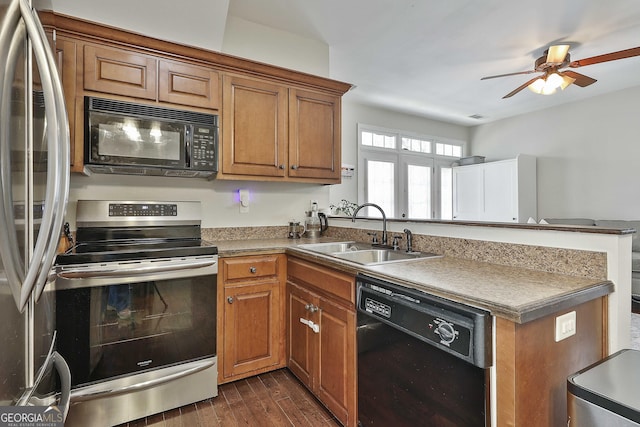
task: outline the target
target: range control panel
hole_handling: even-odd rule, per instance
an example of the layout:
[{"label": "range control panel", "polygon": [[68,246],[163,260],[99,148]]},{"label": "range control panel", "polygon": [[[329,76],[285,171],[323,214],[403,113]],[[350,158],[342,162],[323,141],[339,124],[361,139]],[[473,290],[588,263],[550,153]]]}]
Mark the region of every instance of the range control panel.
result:
[{"label": "range control panel", "polygon": [[487,367],[491,365],[491,318],[488,312],[401,286],[361,275],[357,275],[358,288],[357,297],[358,311],[400,330],[478,366]]},{"label": "range control panel", "polygon": [[146,216],[157,216],[161,217],[168,216],[177,216],[178,212],[177,208],[177,204],[148,204],[130,203],[132,204],[124,203],[111,203],[109,206],[109,216],[112,217]]}]

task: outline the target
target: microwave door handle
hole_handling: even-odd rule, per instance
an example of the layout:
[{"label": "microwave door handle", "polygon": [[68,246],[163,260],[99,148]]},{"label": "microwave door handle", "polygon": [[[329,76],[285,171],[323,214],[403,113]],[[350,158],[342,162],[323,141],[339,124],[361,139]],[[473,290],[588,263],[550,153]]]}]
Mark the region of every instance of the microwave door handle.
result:
[{"label": "microwave door handle", "polygon": [[23,312],[24,306],[21,302],[21,292],[24,279],[24,270],[20,254],[15,225],[12,196],[11,156],[10,137],[10,112],[11,95],[4,95],[12,93],[13,78],[24,41],[25,33],[25,26],[20,24],[20,11],[18,3],[14,1],[8,7],[5,18],[0,29],[0,55],[7,60],[0,68],[0,89],[2,94],[0,104],[0,197],[2,205],[0,209],[0,228],[6,231],[0,242],[0,253],[7,282],[14,298],[18,310]]},{"label": "microwave door handle", "polygon": [[55,257],[59,235],[62,225],[68,197],[69,178],[69,127],[64,102],[62,87],[56,68],[54,56],[36,12],[30,6],[26,0],[19,0],[22,17],[33,48],[33,54],[39,69],[44,98],[47,142],[47,182],[42,220],[33,252],[33,256],[28,268],[24,283],[21,289],[21,305],[26,306],[33,289],[38,284],[36,300],[42,292]]},{"label": "microwave door handle", "polygon": [[143,276],[151,274],[181,270],[186,270],[202,268],[212,266],[216,264],[216,260],[207,259],[198,261],[178,262],[167,264],[160,266],[153,266],[143,267],[137,266],[133,268],[117,268],[105,270],[84,271],[82,270],[76,271],[70,270],[58,272],[57,277],[64,279],[81,279],[107,277],[134,276]]}]

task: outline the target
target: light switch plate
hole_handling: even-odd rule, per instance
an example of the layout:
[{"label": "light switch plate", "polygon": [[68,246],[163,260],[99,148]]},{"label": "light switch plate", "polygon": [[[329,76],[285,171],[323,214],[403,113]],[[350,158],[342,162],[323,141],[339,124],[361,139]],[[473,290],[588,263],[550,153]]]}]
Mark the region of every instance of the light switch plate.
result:
[{"label": "light switch plate", "polygon": [[556,316],[555,327],[555,341],[558,342],[576,334],[576,313],[577,312],[573,311],[557,317]]}]

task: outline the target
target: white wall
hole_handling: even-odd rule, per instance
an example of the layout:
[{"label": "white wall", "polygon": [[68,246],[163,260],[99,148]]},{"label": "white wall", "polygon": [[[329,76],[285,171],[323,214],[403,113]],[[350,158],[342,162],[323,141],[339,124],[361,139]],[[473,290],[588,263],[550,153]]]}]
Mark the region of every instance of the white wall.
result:
[{"label": "white wall", "polygon": [[[71,176],[70,201],[65,219],[70,222],[71,228],[75,229],[75,201],[84,199],[125,200],[157,200],[161,201],[182,200],[195,200],[201,202],[204,217],[202,226],[206,228],[246,226],[286,225],[291,218],[304,221],[305,211],[309,209],[311,199],[317,200],[321,207],[328,207],[328,186],[292,183],[288,184],[270,182],[228,181],[163,177],[152,177],[96,174],[89,177],[75,174]],[[250,193],[250,201],[249,212],[240,214],[237,189],[248,189]]]},{"label": "white wall", "polygon": [[227,22],[222,49],[224,53],[295,70],[325,77],[329,77],[329,48],[327,44],[268,27],[239,18],[230,16]]},{"label": "white wall", "polygon": [[471,132],[471,154],[486,156],[488,161],[515,157],[519,153],[537,155],[538,218],[551,217],[583,217],[599,219],[640,219],[640,213],[640,91],[640,87],[592,98],[581,102],[536,112],[476,127]]},{"label": "white wall", "polygon": [[229,0],[202,1],[198,5],[197,12],[178,1],[172,0],[111,0],[107,1],[89,0],[52,0],[53,10],[60,13],[124,29],[145,35],[217,51],[221,50]]}]

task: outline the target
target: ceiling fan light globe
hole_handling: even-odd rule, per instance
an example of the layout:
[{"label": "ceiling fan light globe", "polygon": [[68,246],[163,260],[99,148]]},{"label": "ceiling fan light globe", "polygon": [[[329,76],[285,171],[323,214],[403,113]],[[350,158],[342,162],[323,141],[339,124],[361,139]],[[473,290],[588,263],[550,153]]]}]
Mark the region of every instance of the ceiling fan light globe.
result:
[{"label": "ceiling fan light globe", "polygon": [[544,79],[543,78],[539,78],[533,82],[528,87],[531,91],[538,94],[542,94],[546,83]]},{"label": "ceiling fan light globe", "polygon": [[554,73],[549,74],[546,79],[546,83],[545,87],[549,87],[554,89],[554,90],[561,86],[564,82],[561,76],[554,72]]},{"label": "ceiling fan light globe", "polygon": [[539,78],[527,87],[535,93],[545,95],[549,95],[555,93],[558,86],[551,84],[543,78]]},{"label": "ceiling fan light globe", "polygon": [[563,90],[570,85],[575,82],[576,79],[565,75],[562,75],[562,82],[560,86],[561,89]]}]

